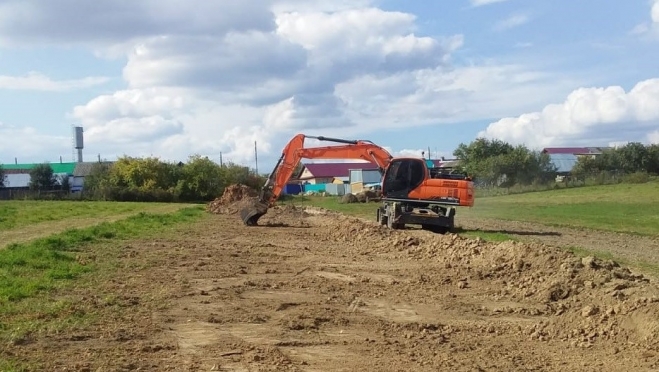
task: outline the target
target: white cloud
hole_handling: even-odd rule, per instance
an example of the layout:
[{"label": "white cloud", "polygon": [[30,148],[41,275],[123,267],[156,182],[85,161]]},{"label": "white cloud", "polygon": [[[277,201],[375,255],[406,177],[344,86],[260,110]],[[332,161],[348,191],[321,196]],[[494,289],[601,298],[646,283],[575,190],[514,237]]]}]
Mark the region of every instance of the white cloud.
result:
[{"label": "white cloud", "polygon": [[96,0],[92,3],[81,4],[78,0],[7,0],[0,3],[0,44],[11,45],[31,44],[82,45],[94,47],[104,47],[161,35],[180,35],[219,36],[231,31],[241,32],[251,30],[271,31],[274,26],[268,5],[271,1],[265,0],[218,1],[192,0],[158,0],[130,1]]},{"label": "white cloud", "polygon": [[496,23],[493,29],[497,31],[502,31],[518,27],[527,23],[530,21],[530,16],[526,14],[514,14],[505,19],[502,20]]},{"label": "white cloud", "polygon": [[[387,148],[394,157],[412,157],[428,159],[428,149],[409,149],[391,150],[391,148]],[[431,148],[430,153],[431,159],[440,159],[443,157],[449,158],[453,156],[447,151],[438,151]]]},{"label": "white cloud", "polygon": [[80,79],[55,81],[44,75],[34,71],[22,76],[14,76],[0,75],[0,89],[15,90],[24,90],[47,91],[59,92],[86,88],[106,83],[110,79],[106,77],[88,77]]},{"label": "white cloud", "polygon": [[[283,12],[284,7],[277,8],[278,15],[272,21],[276,28],[273,33],[257,29],[230,32],[212,37],[184,34],[142,37],[127,53],[128,61],[123,73],[130,89],[99,97],[74,109],[72,115],[85,126],[89,142],[118,149],[120,144],[134,143],[133,152],[144,147],[136,143],[152,135],[152,147],[168,141],[173,147],[188,150],[201,148],[197,145],[186,148],[185,144],[205,142],[210,135],[216,143],[200,147],[208,152],[230,154],[238,161],[249,161],[253,156],[252,148],[239,138],[258,140],[263,153],[284,144],[293,133],[319,130],[324,134],[337,132],[342,128],[351,128],[350,133],[370,131],[367,127],[357,128],[350,112],[351,104],[335,93],[337,85],[364,75],[383,76],[448,65],[450,53],[462,45],[461,35],[438,38],[415,36],[414,15],[371,8],[348,9],[340,3],[318,2],[316,10],[307,3],[307,11]],[[197,120],[201,112],[217,114],[213,126],[206,120]],[[335,12],[317,12],[317,8],[338,7]]]},{"label": "white cloud", "polygon": [[471,3],[473,7],[477,7],[487,5],[502,2],[507,1],[509,0],[470,0],[470,4]]},{"label": "white cloud", "polygon": [[[654,139],[654,134],[649,132],[657,127],[659,120],[659,79],[649,79],[638,83],[628,93],[620,86],[611,86],[604,88],[580,88],[572,92],[562,104],[547,105],[542,111],[524,114],[517,117],[507,117],[490,124],[479,136],[490,138],[497,138],[514,143],[522,143],[534,148],[574,144],[593,145],[616,141]],[[622,132],[628,138],[619,138]]]},{"label": "white cloud", "polygon": [[515,48],[530,48],[534,46],[534,44],[530,42],[519,42],[514,45]]},{"label": "white cloud", "polygon": [[659,130],[656,130],[648,134],[647,138],[650,144],[659,144]]},{"label": "white cloud", "polygon": [[659,0],[650,0],[650,22],[644,22],[635,26],[631,31],[631,34],[647,36],[654,39],[659,39]]},{"label": "white cloud", "polygon": [[369,128],[395,128],[479,120],[510,115],[537,107],[545,103],[549,97],[559,97],[569,90],[572,82],[562,80],[550,75],[528,70],[522,66],[510,65],[485,65],[458,68],[448,71],[441,69],[426,69],[380,77],[366,75],[337,85],[336,94],[347,104],[349,116],[351,120]]},{"label": "white cloud", "polygon": [[[18,127],[6,125],[0,122],[0,163],[12,161],[17,158],[19,163],[28,162],[32,162],[55,161],[54,157],[62,156],[64,161],[68,161],[72,159],[72,149],[70,145],[72,139],[70,137],[46,135],[31,127]],[[50,149],[49,157],[44,157],[43,147]]]},{"label": "white cloud", "polygon": [[[95,1],[93,6],[80,6],[78,1],[10,0],[0,3],[0,44],[81,46],[100,55],[125,58],[123,77],[127,87],[89,100],[70,110],[70,118],[85,128],[86,150],[110,159],[123,154],[138,156],[157,154],[166,159],[182,160],[194,153],[249,164],[253,162],[253,143],[257,140],[260,158],[275,157],[295,132],[357,139],[378,130],[489,119],[532,110],[573,90],[574,81],[563,80],[520,65],[481,64],[462,67],[452,67],[452,54],[464,45],[463,35],[427,36],[418,34],[415,15],[378,9],[368,0],[269,0],[219,1],[147,0],[140,2]],[[44,151],[52,152],[49,139],[43,139]],[[0,156],[8,156],[5,148],[0,147]]]}]

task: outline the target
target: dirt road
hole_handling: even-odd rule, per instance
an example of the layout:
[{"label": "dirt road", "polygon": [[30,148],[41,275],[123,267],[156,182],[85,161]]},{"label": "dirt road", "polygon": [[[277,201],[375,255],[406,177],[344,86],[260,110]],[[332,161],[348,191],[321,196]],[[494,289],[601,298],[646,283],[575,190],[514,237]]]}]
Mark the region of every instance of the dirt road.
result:
[{"label": "dirt road", "polygon": [[567,248],[582,248],[590,251],[607,253],[620,260],[642,265],[649,263],[655,266],[659,263],[659,241],[656,237],[635,235],[628,234],[567,227],[554,227],[535,223],[516,221],[509,221],[480,218],[473,218],[458,216],[456,220],[460,227],[470,230],[478,230],[488,232],[500,232],[521,241],[536,241],[553,246]]},{"label": "dirt road", "polygon": [[574,257],[561,250],[530,243],[491,243],[417,231],[407,232],[391,231],[346,217],[290,207],[270,211],[259,223],[271,226],[244,227],[235,215],[217,215],[176,237],[126,245],[114,280],[100,283],[96,293],[77,293],[82,308],[92,307],[104,314],[99,321],[75,332],[53,333],[9,346],[8,352],[18,358],[42,361],[45,370],[108,371],[540,371],[650,371],[659,369],[659,289],[655,284],[609,262]]}]

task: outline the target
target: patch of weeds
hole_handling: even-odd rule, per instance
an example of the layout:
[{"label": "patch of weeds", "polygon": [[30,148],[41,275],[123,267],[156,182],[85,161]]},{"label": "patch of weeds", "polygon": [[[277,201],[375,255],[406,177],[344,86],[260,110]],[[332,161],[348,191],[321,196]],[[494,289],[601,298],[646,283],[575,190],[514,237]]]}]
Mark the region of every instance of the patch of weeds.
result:
[{"label": "patch of weeds", "polygon": [[0,371],[7,372],[25,372],[33,370],[29,365],[7,358],[0,354]]}]

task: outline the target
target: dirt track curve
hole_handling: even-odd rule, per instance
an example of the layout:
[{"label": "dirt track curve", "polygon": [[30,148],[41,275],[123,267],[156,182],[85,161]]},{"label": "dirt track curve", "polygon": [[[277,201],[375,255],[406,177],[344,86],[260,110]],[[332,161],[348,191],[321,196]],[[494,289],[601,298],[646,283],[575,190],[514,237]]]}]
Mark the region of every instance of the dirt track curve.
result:
[{"label": "dirt track curve", "polygon": [[245,227],[235,215],[214,215],[179,237],[127,245],[117,280],[107,283],[103,293],[83,294],[82,305],[103,307],[103,296],[114,295],[121,311],[108,313],[102,321],[74,334],[59,333],[34,342],[9,346],[9,354],[41,360],[48,371],[408,371],[648,371],[659,369],[659,288],[653,283],[609,262],[576,258],[560,250],[533,243],[487,243],[451,235],[442,236],[423,231],[392,231],[352,218],[312,209],[302,210],[289,206],[274,209],[261,219],[259,227]]},{"label": "dirt track curve", "polygon": [[576,247],[598,252],[606,252],[619,259],[642,264],[647,263],[656,265],[659,261],[659,239],[653,236],[645,236],[605,231],[597,231],[581,228],[548,226],[536,223],[456,216],[456,221],[463,229],[502,233],[521,241],[536,241],[548,245],[566,248],[572,248]]}]

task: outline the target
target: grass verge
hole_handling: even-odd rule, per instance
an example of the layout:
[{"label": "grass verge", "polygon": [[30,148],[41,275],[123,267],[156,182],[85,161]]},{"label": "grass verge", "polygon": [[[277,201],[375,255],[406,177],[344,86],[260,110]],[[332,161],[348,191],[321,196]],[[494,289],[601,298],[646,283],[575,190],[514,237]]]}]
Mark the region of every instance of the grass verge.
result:
[{"label": "grass verge", "polygon": [[[21,343],[32,334],[82,324],[89,321],[95,315],[81,310],[73,299],[48,294],[63,289],[86,287],[92,274],[96,277],[104,275],[104,272],[114,270],[112,263],[105,260],[94,260],[94,253],[105,254],[101,249],[95,251],[90,247],[105,246],[120,241],[138,237],[143,238],[163,234],[181,225],[196,221],[204,215],[203,207],[199,206],[179,210],[170,214],[155,214],[141,213],[122,220],[81,229],[72,229],[44,238],[21,244],[13,244],[0,251],[0,343]],[[0,352],[0,370],[21,370],[15,366]]]},{"label": "grass verge", "polygon": [[111,202],[99,201],[44,201],[22,200],[11,200],[9,201],[0,201],[0,230],[8,230],[21,227],[45,222],[67,220],[73,218],[86,218],[84,219],[103,217],[143,211],[147,211],[150,209],[159,208],[170,205],[166,203]]}]

